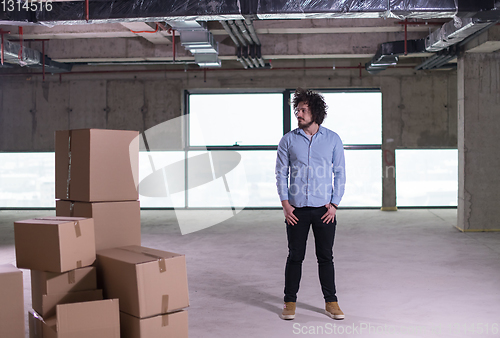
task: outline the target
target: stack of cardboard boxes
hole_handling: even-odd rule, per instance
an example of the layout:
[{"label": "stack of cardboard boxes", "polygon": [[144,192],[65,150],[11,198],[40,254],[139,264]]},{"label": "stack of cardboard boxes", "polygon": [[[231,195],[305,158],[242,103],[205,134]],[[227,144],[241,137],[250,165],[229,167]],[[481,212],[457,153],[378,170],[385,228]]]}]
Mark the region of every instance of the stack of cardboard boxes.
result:
[{"label": "stack of cardboard boxes", "polygon": [[[31,338],[64,337],[66,332],[73,332],[82,336],[92,331],[93,337],[106,338],[120,338],[118,300],[103,300],[102,290],[97,289],[96,268],[91,266],[96,259],[94,228],[93,219],[73,217],[46,217],[16,222],[14,224],[16,259],[18,268],[31,269],[32,303],[34,311],[29,311],[30,323],[30,334]],[[81,321],[88,324],[75,331],[75,323]],[[72,313],[81,313],[83,309],[82,315],[72,319]]]},{"label": "stack of cardboard boxes", "polygon": [[22,271],[18,269],[11,264],[0,265],[0,337],[19,338],[25,338],[24,307],[23,280],[23,276]]},{"label": "stack of cardboard boxes", "polygon": [[[102,337],[111,338],[120,337],[118,319],[121,325],[121,336],[128,338],[152,338],[169,336],[188,337],[187,311],[180,311],[189,305],[185,257],[181,255],[141,247],[140,222],[140,209],[137,190],[139,145],[138,131],[84,129],[56,132],[56,217],[15,222],[16,255],[18,267],[32,269],[32,295],[34,312],[30,314],[30,337],[86,337],[92,331],[92,338]],[[96,253],[99,258],[95,265]],[[156,264],[156,270],[150,268]]]},{"label": "stack of cardboard boxes", "polygon": [[139,149],[138,132],[134,131],[102,130],[96,129],[84,129],[80,130],[57,131],[55,137],[56,177],[56,216],[70,216],[94,218],[96,251],[122,246],[141,244],[140,221],[140,206],[134,177],[138,175]]}]

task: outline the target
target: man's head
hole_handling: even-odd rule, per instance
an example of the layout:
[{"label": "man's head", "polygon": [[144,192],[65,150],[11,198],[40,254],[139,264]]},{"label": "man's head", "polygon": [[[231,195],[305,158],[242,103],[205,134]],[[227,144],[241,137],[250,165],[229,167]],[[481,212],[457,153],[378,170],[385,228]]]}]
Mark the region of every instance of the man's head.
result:
[{"label": "man's head", "polygon": [[314,92],[310,90],[305,90],[301,88],[297,88],[294,94],[293,101],[293,108],[296,116],[298,120],[299,128],[303,129],[308,127],[314,123],[320,125],[323,121],[327,114],[326,111],[328,107],[327,106],[322,95],[318,93]]}]

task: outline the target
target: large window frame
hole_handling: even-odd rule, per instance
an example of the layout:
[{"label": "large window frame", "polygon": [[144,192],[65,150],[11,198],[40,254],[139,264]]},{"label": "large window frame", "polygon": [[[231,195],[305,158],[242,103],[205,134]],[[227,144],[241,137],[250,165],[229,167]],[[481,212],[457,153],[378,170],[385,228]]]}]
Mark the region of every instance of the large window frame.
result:
[{"label": "large window frame", "polygon": [[[152,210],[157,209],[234,209],[234,207],[189,207],[189,185],[188,178],[189,169],[188,164],[189,152],[196,151],[224,151],[231,150],[244,151],[270,151],[277,152],[278,145],[261,145],[205,146],[191,146],[189,143],[189,134],[190,132],[189,119],[185,118],[186,123],[182,124],[182,149],[175,150],[184,152],[184,183],[185,187],[184,194],[184,207],[145,207],[144,209]],[[291,116],[292,108],[290,104],[290,96],[294,93],[295,89],[285,88],[287,89],[218,89],[214,90],[206,89],[187,89],[182,92],[183,98],[182,116],[186,117],[190,112],[189,96],[195,94],[256,94],[261,93],[270,94],[282,94],[283,118],[282,134],[284,135],[292,129],[292,120]],[[314,90],[323,93],[331,93],[346,92],[350,93],[357,92],[361,93],[372,92],[382,93],[379,88],[336,89],[326,88],[314,88]],[[344,150],[381,150],[381,144],[344,144]],[[247,209],[282,209],[278,206],[259,206],[257,207],[244,207]],[[345,208],[379,208],[377,207],[342,207]],[[52,208],[38,207],[37,209],[54,209]],[[33,209],[31,208],[17,208],[20,209]],[[0,208],[1,209],[13,209],[11,208]]]},{"label": "large window frame", "polygon": [[[217,90],[203,89],[196,89],[184,90],[183,105],[184,103],[183,115],[190,115],[190,103],[189,99],[191,94],[234,94],[281,93],[283,97],[283,135],[291,131],[292,123],[291,117],[292,109],[290,99],[291,95],[295,92],[295,89],[288,88],[286,89],[231,89]],[[249,145],[217,146],[191,146],[189,142],[190,140],[190,131],[189,118],[186,118],[183,133],[183,140],[185,157],[185,209],[208,209],[200,207],[189,207],[188,173],[189,169],[187,160],[189,151],[225,151],[229,150],[246,151],[256,151],[258,150],[277,151],[278,145],[256,146]],[[362,93],[373,92],[382,93],[379,88],[334,89],[329,88],[313,88],[313,90],[323,93]],[[381,144],[344,144],[344,150],[382,150]],[[260,207],[246,207],[246,209],[281,209],[281,207],[269,207],[264,206]],[[376,209],[380,208],[380,206],[373,207],[367,206],[357,206],[355,207],[343,207],[347,209],[369,208]],[[227,207],[210,207],[210,209],[235,209]]]}]

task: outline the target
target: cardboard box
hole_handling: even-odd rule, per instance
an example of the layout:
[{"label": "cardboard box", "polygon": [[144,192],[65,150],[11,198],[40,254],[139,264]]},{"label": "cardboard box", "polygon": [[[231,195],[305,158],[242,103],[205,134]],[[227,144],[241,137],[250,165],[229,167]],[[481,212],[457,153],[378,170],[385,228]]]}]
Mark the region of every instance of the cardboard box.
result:
[{"label": "cardboard box", "polygon": [[93,218],[94,222],[96,249],[97,251],[112,248],[131,245],[141,245],[140,201],[108,202],[95,202],[97,203],[65,201],[60,200],[56,202],[56,216],[72,216]]},{"label": "cardboard box", "polygon": [[41,295],[47,295],[64,293],[82,291],[93,290],[97,289],[96,267],[85,267],[73,270],[63,273],[57,273],[35,270],[31,270],[31,277],[32,299],[41,298]]},{"label": "cardboard box", "polygon": [[102,290],[98,289],[99,290],[90,290],[56,294],[46,295],[42,295],[41,297],[32,300],[32,306],[35,311],[44,318],[49,318],[56,315],[56,306],[62,304],[66,304],[82,302],[94,301],[103,299],[103,295]]},{"label": "cardboard box", "polygon": [[106,300],[57,305],[56,316],[48,319],[44,320],[35,313],[29,311],[29,316],[30,338],[120,338],[119,309],[118,299]]},{"label": "cardboard box", "polygon": [[20,268],[53,272],[64,272],[83,267],[92,265],[95,260],[95,240],[93,220],[88,218],[66,217],[46,217],[14,222],[15,247],[17,267]]},{"label": "cardboard box", "polygon": [[105,298],[120,298],[120,311],[141,318],[149,317],[176,311],[189,306],[189,299],[185,256],[178,254],[137,246],[128,246],[119,248],[104,250],[97,252],[97,268],[98,274],[102,279]]},{"label": "cardboard box", "polygon": [[188,338],[188,311],[179,311],[173,313],[156,316],[143,319],[140,319],[120,311],[120,327],[122,334],[121,338],[162,338],[167,337],[184,338]]},{"label": "cardboard box", "polygon": [[0,337],[19,338],[25,338],[24,308],[23,279],[22,271],[10,264],[3,265],[0,265]]},{"label": "cardboard box", "polygon": [[55,131],[55,141],[56,199],[91,202],[104,201],[115,201],[138,200],[138,193],[134,179],[138,172],[139,144],[138,131],[90,129]]}]

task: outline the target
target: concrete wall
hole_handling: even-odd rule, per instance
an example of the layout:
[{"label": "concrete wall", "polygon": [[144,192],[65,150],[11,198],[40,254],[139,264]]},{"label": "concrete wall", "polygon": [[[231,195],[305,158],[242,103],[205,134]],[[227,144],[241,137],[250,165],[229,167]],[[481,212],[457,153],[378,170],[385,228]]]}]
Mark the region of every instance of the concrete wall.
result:
[{"label": "concrete wall", "polygon": [[[166,72],[125,74],[65,75],[60,83],[58,76],[49,77],[44,83],[40,76],[29,78],[1,78],[0,87],[1,94],[0,135],[0,151],[14,152],[39,151],[53,151],[53,134],[55,130],[72,128],[98,128],[127,129],[143,131],[159,123],[181,115],[183,90],[199,88],[221,89],[228,88],[294,88],[298,86],[322,88],[380,88],[383,95],[383,139],[388,148],[453,148],[457,146],[457,120],[456,71],[416,72],[405,70],[387,70],[376,76],[367,75],[365,71],[360,79],[358,70],[312,70],[208,71],[205,78],[203,72]],[[293,65],[310,67],[311,61]],[[175,138],[180,138],[180,127]],[[393,139],[388,146],[386,139]]]},{"label": "concrete wall", "polygon": [[[363,71],[361,79],[357,69],[315,70],[308,69],[280,70],[276,69],[255,71],[242,69],[237,71],[189,71],[91,74],[65,75],[60,82],[58,76],[48,77],[46,82],[41,82],[41,77],[25,78],[1,78],[0,152],[54,151],[53,136],[55,129],[96,128],[126,129],[143,131],[182,114],[184,89],[266,88],[270,89],[281,88],[380,88],[383,96],[383,201],[382,205],[387,211],[396,207],[396,194],[394,150],[398,148],[457,148],[457,82],[456,71],[415,72],[410,69],[388,70],[372,77]],[[164,150],[182,149],[182,132],[181,119],[177,119],[178,124],[169,126],[171,132],[165,137]],[[288,63],[288,67],[324,66],[324,62],[305,61]],[[331,114],[336,107],[330,107]]]}]

